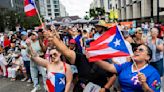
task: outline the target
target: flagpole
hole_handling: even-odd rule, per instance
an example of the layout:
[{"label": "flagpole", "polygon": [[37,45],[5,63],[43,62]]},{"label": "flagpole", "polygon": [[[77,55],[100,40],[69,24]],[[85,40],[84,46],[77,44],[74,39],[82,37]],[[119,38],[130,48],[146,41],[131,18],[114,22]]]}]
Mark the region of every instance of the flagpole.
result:
[{"label": "flagpole", "polygon": [[133,62],[135,67],[136,67],[138,73],[140,73],[138,67],[131,54],[129,50],[129,48],[127,48],[127,44],[126,46],[125,40],[122,34],[118,28],[118,26],[116,25],[119,32],[121,36],[122,37],[126,47],[128,50],[128,51]]},{"label": "flagpole", "polygon": [[43,29],[44,29],[44,25],[39,13],[39,12],[36,5],[35,0],[34,1],[34,5],[36,9],[37,14],[41,24]]}]

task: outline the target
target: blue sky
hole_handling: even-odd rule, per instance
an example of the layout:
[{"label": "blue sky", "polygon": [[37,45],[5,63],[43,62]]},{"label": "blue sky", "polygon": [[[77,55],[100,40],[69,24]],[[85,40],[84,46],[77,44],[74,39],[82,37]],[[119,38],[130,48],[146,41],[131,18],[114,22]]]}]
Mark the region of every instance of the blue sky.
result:
[{"label": "blue sky", "polygon": [[62,3],[66,8],[66,9],[70,16],[78,15],[79,17],[84,18],[82,17],[86,15],[86,11],[89,11],[90,5],[93,0],[60,0]]}]

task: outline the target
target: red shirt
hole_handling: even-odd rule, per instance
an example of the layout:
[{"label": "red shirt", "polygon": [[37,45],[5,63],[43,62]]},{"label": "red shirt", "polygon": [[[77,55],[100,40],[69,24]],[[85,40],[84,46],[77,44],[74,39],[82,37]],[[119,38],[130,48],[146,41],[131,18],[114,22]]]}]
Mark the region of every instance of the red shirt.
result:
[{"label": "red shirt", "polygon": [[48,39],[44,39],[43,42],[46,47],[48,46]]},{"label": "red shirt", "polygon": [[10,46],[10,41],[11,40],[7,39],[5,40],[4,41],[4,47],[6,47]]},{"label": "red shirt", "polygon": [[163,37],[164,35],[164,26],[161,26],[160,28],[160,32],[158,37]]}]

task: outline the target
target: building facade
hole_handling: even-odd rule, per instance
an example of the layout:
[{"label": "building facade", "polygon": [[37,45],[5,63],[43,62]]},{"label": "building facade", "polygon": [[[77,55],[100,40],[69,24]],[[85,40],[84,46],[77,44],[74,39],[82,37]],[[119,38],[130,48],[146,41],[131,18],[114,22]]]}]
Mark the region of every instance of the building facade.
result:
[{"label": "building facade", "polygon": [[36,5],[39,11],[41,16],[45,17],[44,18],[48,15],[46,15],[47,13],[46,9],[47,10],[46,4],[47,6],[47,4],[46,0],[38,0],[38,2],[36,2]]},{"label": "building facade", "polygon": [[112,6],[111,7],[112,1],[116,1],[114,0],[93,0],[93,1],[90,5],[90,9],[100,8],[104,8],[105,10],[105,12],[109,12]]},{"label": "building facade", "polygon": [[63,17],[68,15],[68,12],[67,14],[66,9],[64,5],[63,6],[59,0],[44,0],[44,5],[45,9],[44,7],[45,12],[44,10],[45,13],[41,14],[43,15],[45,19],[49,20],[54,19],[57,17]]},{"label": "building facade", "polygon": [[60,3],[60,17],[62,17],[69,16],[64,5]]},{"label": "building facade", "polygon": [[[118,6],[117,8],[118,12],[119,18],[118,20],[122,21],[126,21],[137,20],[142,22],[146,21],[150,21],[151,17],[155,23],[156,22],[157,10],[157,0],[117,0],[117,2],[116,2]],[[160,3],[159,7],[164,7],[164,2],[163,0],[159,0],[159,5]],[[162,18],[164,16],[164,12],[160,12],[160,18]],[[151,1],[153,1],[152,3],[151,5]]]},{"label": "building facade", "polygon": [[13,10],[14,10],[18,13],[23,13],[24,11],[24,0],[11,0],[11,6]]}]

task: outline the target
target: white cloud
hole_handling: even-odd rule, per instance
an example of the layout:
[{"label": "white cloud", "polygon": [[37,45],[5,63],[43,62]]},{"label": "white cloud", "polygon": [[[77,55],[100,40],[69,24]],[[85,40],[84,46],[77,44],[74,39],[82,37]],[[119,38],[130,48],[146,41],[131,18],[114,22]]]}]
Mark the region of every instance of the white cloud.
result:
[{"label": "white cloud", "polygon": [[84,18],[82,17],[86,15],[86,11],[89,11],[90,5],[93,0],[60,0],[62,4],[66,7],[66,11],[68,12],[70,16],[79,15],[77,16]]}]

